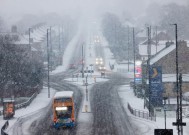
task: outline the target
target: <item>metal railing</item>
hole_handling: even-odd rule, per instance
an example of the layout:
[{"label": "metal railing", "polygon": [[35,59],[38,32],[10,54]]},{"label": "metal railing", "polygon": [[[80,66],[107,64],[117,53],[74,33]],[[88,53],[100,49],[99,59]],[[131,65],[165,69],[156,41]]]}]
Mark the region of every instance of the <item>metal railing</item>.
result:
[{"label": "metal railing", "polygon": [[8,135],[4,130],[8,128],[9,124],[9,122],[7,120],[1,129],[1,135]]},{"label": "metal railing", "polygon": [[0,110],[0,116],[3,115],[3,110]]},{"label": "metal railing", "polygon": [[29,105],[30,105],[30,104],[37,95],[37,92],[35,92],[30,98],[29,100],[20,104],[16,104],[15,106],[15,110],[26,107]]},{"label": "metal railing", "polygon": [[150,116],[148,112],[143,111],[132,108],[128,102],[128,108],[131,114],[133,114],[135,116],[149,120],[154,121],[156,121],[156,116]]}]

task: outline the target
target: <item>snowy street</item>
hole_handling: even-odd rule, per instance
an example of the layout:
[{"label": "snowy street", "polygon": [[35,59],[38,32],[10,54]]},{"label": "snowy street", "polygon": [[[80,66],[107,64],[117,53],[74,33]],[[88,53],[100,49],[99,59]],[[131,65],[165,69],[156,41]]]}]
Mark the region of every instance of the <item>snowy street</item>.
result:
[{"label": "snowy street", "polygon": [[[41,2],[37,1],[36,7],[41,4],[40,9],[35,11],[43,15],[44,19],[40,16],[26,15],[23,20],[11,26],[11,31],[6,34],[2,32],[4,24],[0,17],[0,97],[2,100],[0,108],[0,126],[1,128],[8,122],[7,128],[1,130],[1,135],[7,134],[10,135],[165,135],[163,134],[154,134],[156,129],[169,129],[173,130],[173,134],[166,134],[169,135],[189,135],[189,67],[186,60],[189,58],[189,42],[183,38],[186,36],[183,31],[189,27],[180,28],[179,42],[175,41],[176,35],[174,29],[168,28],[168,22],[164,22],[168,15],[175,19],[173,10],[176,6],[183,13],[189,13],[188,7],[183,5],[171,4],[162,0],[163,5],[145,0],[137,3],[142,7],[144,6],[147,13],[140,12],[139,8],[136,15],[133,10],[136,6],[136,0],[132,4],[123,0],[118,0],[119,4],[116,2],[105,0],[104,3],[99,0],[97,2],[81,0],[77,1],[72,0],[67,3],[56,2],[49,0]],[[180,129],[172,124],[177,121],[187,123]],[[44,8],[44,3],[49,6],[50,15],[46,15]],[[155,16],[162,17],[162,21],[155,19]],[[171,22],[177,30],[177,22]],[[177,100],[180,100],[181,108],[177,108],[178,104]],[[154,22],[162,23],[163,26],[157,30],[160,24]],[[54,5],[58,9],[50,10]],[[181,47],[177,50],[177,42]],[[175,69],[179,72],[179,76],[175,73]],[[59,9],[59,14],[53,13]],[[23,11],[16,13],[19,16]],[[154,26],[151,29],[151,25],[156,25],[156,30]],[[151,16],[147,20],[145,16]],[[187,16],[181,16],[180,20]],[[181,65],[178,66],[178,58]],[[176,115],[177,111],[181,115]],[[13,17],[16,20],[21,19]],[[179,57],[176,55],[179,51]],[[15,108],[20,105],[21,108]],[[31,5],[32,1],[28,0]],[[184,133],[179,134],[178,131]],[[9,26],[9,23],[4,23]]]}]

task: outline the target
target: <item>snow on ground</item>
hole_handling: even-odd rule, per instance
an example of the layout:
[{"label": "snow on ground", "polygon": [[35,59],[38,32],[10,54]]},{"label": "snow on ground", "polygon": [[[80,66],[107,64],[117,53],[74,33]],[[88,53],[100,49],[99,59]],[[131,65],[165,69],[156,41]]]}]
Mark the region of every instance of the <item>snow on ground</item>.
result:
[{"label": "snow on ground", "polygon": [[[127,108],[127,103],[129,103],[133,108],[144,111],[148,111],[144,106],[144,101],[145,100],[135,97],[133,91],[128,85],[124,85],[118,89],[118,93],[123,104],[125,109],[130,117],[132,122],[137,126],[132,128],[135,128],[135,133],[141,135],[150,135],[154,134],[154,128],[164,128],[164,117],[157,117],[157,121],[144,120],[146,119],[136,117],[131,114]],[[78,77],[80,78],[71,78],[65,79],[68,81],[77,85],[82,88],[84,96],[81,111],[79,114],[78,120],[80,123],[77,134],[81,135],[90,135],[90,128],[92,125],[92,121],[93,117],[90,109],[89,97],[88,95],[88,100],[86,94],[86,86],[84,85],[86,82],[86,77],[84,78]],[[23,116],[34,112],[48,105],[51,101],[52,96],[55,94],[55,90],[51,89],[51,98],[48,98],[48,92],[46,87],[37,96],[28,107],[21,109],[17,110],[13,119],[9,120],[9,127],[6,132],[11,132],[14,125],[18,118]],[[105,63],[107,70],[111,72],[109,67],[110,63],[115,65],[113,72],[119,72],[130,78],[133,78],[133,65],[131,64],[128,71],[128,64],[117,64],[115,59],[113,55],[108,47],[108,42],[102,37],[102,46],[104,47],[105,57]],[[79,32],[75,37],[69,44],[66,49],[64,53],[63,60],[63,65],[55,69],[57,70],[52,71],[51,74],[56,74],[66,70],[70,60],[73,52],[71,52],[75,46],[77,41],[79,37]],[[94,83],[102,82],[103,81],[107,81],[108,79],[100,77],[100,73],[96,71],[92,74],[88,74],[87,82],[88,82],[87,90],[89,95],[90,89]],[[86,61],[86,66],[92,64],[95,59],[95,55],[93,45],[92,47],[88,40],[85,48],[87,58]],[[176,118],[172,117],[167,117],[167,128],[170,128],[174,130],[174,135],[178,134],[176,128],[172,126],[172,122],[176,122]],[[183,122],[187,122],[187,126],[184,129],[184,133],[185,135],[189,134],[189,118],[184,118]],[[6,120],[3,120],[3,116],[0,116],[0,126],[2,127]],[[28,126],[32,123],[25,125],[29,125]],[[86,107],[87,104],[87,109]]]},{"label": "snow on ground", "polygon": [[[134,95],[133,89],[128,85],[122,85],[118,90],[119,95],[124,106],[125,110],[127,110],[127,111],[129,115],[132,119],[135,124],[137,125],[136,130],[137,128],[138,133],[140,133],[140,135],[149,135],[153,134],[155,128],[159,129],[163,129],[165,128],[165,124],[164,113],[163,114],[161,117],[156,117],[156,121],[153,121],[147,120],[133,116],[132,115],[127,108],[127,104],[129,103],[132,107],[132,108],[137,109],[143,111],[149,111],[145,108],[144,107],[144,99],[138,98],[135,96]],[[176,116],[174,112],[174,115],[170,115],[168,114],[172,112],[167,112],[166,125],[167,129],[173,129],[174,135],[175,135],[177,134],[177,130],[175,126],[172,126],[172,122],[175,122],[176,120],[175,116]],[[187,127],[184,127],[184,134],[188,135],[189,118],[183,118],[183,121],[187,123]],[[138,129],[142,129],[140,130],[138,132]],[[139,128],[139,127],[143,127],[144,128]]]},{"label": "snow on ground", "polygon": [[[38,94],[36,98],[32,101],[30,105],[25,108],[16,110],[14,117],[14,118],[9,120],[9,126],[7,130],[5,131],[8,132],[10,134],[14,127],[14,125],[19,118],[22,117],[27,116],[25,115],[31,114],[36,112],[42,108],[46,107],[51,102],[53,95],[54,97],[55,92],[56,91],[51,88],[50,89],[50,98],[48,98],[48,90],[45,86],[40,93],[41,94]],[[73,52],[71,52],[77,43],[76,42],[78,41],[81,30],[78,33],[68,45],[64,53],[63,60],[63,65],[60,66],[55,70],[51,72],[51,75],[59,73],[66,70],[69,64],[70,58],[71,60],[72,53]],[[3,120],[3,116],[0,116],[0,127],[1,127],[5,124],[6,120]],[[32,123],[29,123],[25,124],[29,126]],[[27,127],[23,127],[27,129],[29,128]],[[26,130],[25,132],[27,132]]]},{"label": "snow on ground", "polygon": [[[90,90],[93,84],[100,82],[106,81],[109,80],[105,78],[101,78],[100,73],[96,71],[95,70],[93,74],[89,73],[88,74],[87,80],[88,84],[87,88],[88,92],[86,92],[86,85],[85,87],[86,82],[86,78],[87,74],[85,74],[85,78],[81,78],[81,74],[78,78],[71,78],[65,79],[68,81],[75,84],[82,88],[84,97],[82,104],[82,107],[78,117],[78,120],[80,124],[77,126],[79,126],[81,130],[78,130],[77,134],[82,135],[89,135],[91,132],[89,128],[92,126],[92,121],[93,121],[90,104],[89,93],[90,95]],[[28,107],[22,109],[16,110],[15,114],[14,119],[9,120],[9,126],[7,130],[6,130],[10,135],[14,128],[14,125],[19,118],[19,117],[23,117],[28,115],[34,113],[42,108],[47,107],[50,102],[56,91],[52,89],[51,90],[51,98],[48,98],[48,92],[47,88],[44,88],[37,96]],[[78,33],[68,45],[64,53],[63,58],[63,65],[60,66],[50,73],[52,75],[65,71],[68,67],[71,58],[73,54],[72,49],[73,51],[76,45],[77,45],[77,41],[79,41],[80,32],[82,32],[83,31],[79,31]],[[88,65],[90,65],[94,62],[95,58],[94,48],[90,46],[89,41],[87,41],[86,44],[85,49],[85,53],[87,57],[86,60],[86,65],[89,69],[92,68]],[[23,132],[27,134],[27,130],[31,124],[29,121],[29,123],[27,122],[24,127]],[[0,126],[2,127],[5,122],[1,115],[0,120]],[[32,121],[36,118],[31,117]]]},{"label": "snow on ground", "polygon": [[[14,125],[19,118],[22,117],[23,117],[36,112],[36,111],[41,109],[42,108],[46,107],[51,101],[51,100],[55,93],[55,89],[54,91],[51,87],[50,92],[50,98],[48,98],[48,91],[47,87],[44,87],[42,90],[31,103],[30,105],[25,108],[20,109],[16,110],[14,117],[14,118],[9,120],[9,126],[7,130],[5,131],[7,132],[11,135],[11,134],[15,134],[13,133],[12,132]],[[0,116],[0,126],[2,127],[6,121],[7,120],[3,120],[3,116]],[[28,125],[24,125],[26,126],[30,126],[31,123],[26,124]],[[30,127],[26,127],[27,130]]]},{"label": "snow on ground", "polygon": [[[162,115],[158,117],[156,117],[156,121],[145,120],[145,119],[133,116],[129,111],[127,107],[128,102],[134,109],[135,109],[148,112],[148,108],[144,108],[144,99],[138,98],[135,95],[134,97],[134,93],[132,89],[129,85],[123,85],[118,89],[118,93],[126,111],[131,118],[131,120],[134,124],[138,126],[134,127],[136,135],[153,135],[154,133],[154,129],[163,129],[165,128],[165,124],[164,113],[162,113]],[[118,72],[132,79],[134,74],[133,71],[133,64],[130,64],[128,67],[128,64],[118,64],[114,58],[114,57],[108,46],[108,44],[104,37],[102,37],[103,45],[105,49],[105,57],[106,57],[105,61],[107,62],[105,66],[109,67],[109,64],[114,64],[115,66],[114,72]],[[166,126],[167,129],[173,129],[174,135],[178,134],[177,133],[177,131],[176,126],[172,126],[172,122],[175,122],[176,120],[176,116],[175,112],[171,112],[167,111]],[[183,127],[183,129],[184,135],[185,135],[189,134],[189,118],[183,118],[183,122],[186,122],[187,127]],[[175,99],[171,99],[170,101],[171,103],[175,103]]]},{"label": "snow on ground", "polygon": [[59,73],[65,71],[68,67],[70,63],[71,58],[73,54],[73,50],[75,50],[74,48],[76,47],[77,43],[79,40],[80,35],[81,33],[81,29],[70,42],[67,46],[64,52],[63,58],[62,62],[63,60],[62,64],[63,63],[62,65],[57,67],[55,71],[54,69],[50,74],[51,75]]}]

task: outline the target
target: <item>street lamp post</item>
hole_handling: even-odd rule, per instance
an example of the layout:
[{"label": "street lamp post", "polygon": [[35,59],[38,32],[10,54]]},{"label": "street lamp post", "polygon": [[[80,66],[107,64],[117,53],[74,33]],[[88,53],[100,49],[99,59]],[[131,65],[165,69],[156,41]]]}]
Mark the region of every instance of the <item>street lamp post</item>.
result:
[{"label": "street lamp post", "polygon": [[88,101],[88,90],[87,85],[88,87],[88,79],[87,81],[88,77],[88,73],[87,75],[86,78],[86,85],[85,83],[86,87],[86,101]]},{"label": "street lamp post", "polygon": [[50,98],[50,91],[49,78],[50,80],[49,75],[49,29],[47,29],[47,56],[48,70],[48,98]]},{"label": "street lamp post", "polygon": [[151,104],[150,106],[151,102],[151,84],[150,69],[150,65],[151,51],[151,27],[147,27],[148,33],[148,45],[147,49],[148,55],[147,65],[148,73],[148,80],[149,84],[148,82],[148,88],[149,102],[149,117],[151,114]]},{"label": "street lamp post", "polygon": [[134,55],[133,53],[134,57],[133,60],[134,58],[134,92],[136,96],[136,89],[135,84],[136,86],[135,78],[135,73],[136,75],[135,71],[136,73],[135,64],[135,58],[136,60],[135,55],[136,51],[135,48],[136,50],[135,45],[135,32],[133,27],[133,51]]},{"label": "street lamp post", "polygon": [[128,25],[128,73],[129,71],[129,48],[130,40],[129,42],[130,34],[129,28],[130,29]]},{"label": "street lamp post", "polygon": [[84,78],[84,58],[83,45],[82,46],[82,78]]},{"label": "street lamp post", "polygon": [[[176,85],[177,99],[177,103],[176,118],[176,122],[173,122],[173,125],[176,126],[177,126],[178,131],[178,135],[183,135],[183,126],[186,126],[186,123],[184,122],[182,122],[182,90],[181,86],[180,87],[180,93],[179,92],[179,80],[178,65],[178,43],[177,36],[178,38],[177,33],[177,24],[171,24],[175,26],[175,36],[176,42],[175,40],[176,46]],[[182,82],[182,74],[180,77],[180,85],[181,85]],[[180,99],[179,96],[179,94],[180,95]]]},{"label": "street lamp post", "polygon": [[29,28],[29,47],[30,45],[30,38],[31,34],[30,36],[31,28]]},{"label": "street lamp post", "polygon": [[179,88],[178,81],[178,51],[177,36],[177,24],[171,24],[175,26],[175,37],[176,51],[176,87],[177,99],[177,103],[176,118],[176,123],[175,123],[177,127],[178,131],[178,135],[180,135],[180,126],[178,122],[179,122],[179,93],[178,86]]}]

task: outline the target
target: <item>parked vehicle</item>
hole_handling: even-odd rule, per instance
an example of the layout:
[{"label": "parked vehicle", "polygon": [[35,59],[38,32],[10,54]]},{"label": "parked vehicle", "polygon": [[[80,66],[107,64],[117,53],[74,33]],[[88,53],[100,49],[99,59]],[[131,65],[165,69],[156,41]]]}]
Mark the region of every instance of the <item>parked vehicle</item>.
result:
[{"label": "parked vehicle", "polygon": [[3,102],[3,118],[5,119],[9,119],[13,117],[15,113],[15,103],[13,99],[4,99]]}]

